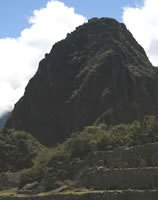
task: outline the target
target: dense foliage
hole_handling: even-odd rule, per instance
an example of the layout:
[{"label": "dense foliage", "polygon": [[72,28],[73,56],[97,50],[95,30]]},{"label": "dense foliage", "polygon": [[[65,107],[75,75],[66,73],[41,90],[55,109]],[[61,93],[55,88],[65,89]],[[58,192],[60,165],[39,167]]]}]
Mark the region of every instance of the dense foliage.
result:
[{"label": "dense foliage", "polygon": [[136,120],[129,124],[121,124],[108,128],[105,124],[101,124],[97,126],[95,125],[84,128],[82,132],[73,134],[71,138],[67,139],[61,146],[64,150],[64,151],[69,152],[71,158],[84,156],[87,153],[94,150],[106,150],[111,149],[115,147],[140,145],[144,144],[151,143],[158,141],[158,121],[156,117],[154,116],[146,116],[143,121],[138,121]]},{"label": "dense foliage", "polygon": [[38,152],[45,149],[46,148],[42,145],[34,138],[28,133],[21,131],[16,131],[12,129],[11,130],[3,129],[1,130],[0,131],[0,172],[3,171],[17,171],[22,169],[31,167],[33,163],[32,164],[33,159],[37,156]]}]

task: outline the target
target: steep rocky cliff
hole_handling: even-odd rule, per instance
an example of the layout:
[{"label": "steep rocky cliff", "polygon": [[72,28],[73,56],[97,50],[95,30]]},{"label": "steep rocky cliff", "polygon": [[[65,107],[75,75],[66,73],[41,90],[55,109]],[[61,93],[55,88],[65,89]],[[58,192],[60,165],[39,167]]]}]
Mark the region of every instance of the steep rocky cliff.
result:
[{"label": "steep rocky cliff", "polygon": [[25,90],[24,96],[18,101],[12,113],[5,126],[11,128],[21,129],[29,132],[43,143],[50,145],[63,141],[66,138],[74,131],[81,130],[84,126],[102,122],[108,124],[114,124],[131,121],[135,119],[140,119],[147,114],[156,114],[158,110],[158,76],[155,69],[151,64],[146,55],[143,49],[136,41],[131,34],[126,28],[124,24],[120,23],[113,19],[107,18],[95,19],[88,20],[89,22],[77,28],[73,33],[69,34],[66,39],[55,44],[52,49],[39,64],[38,70],[34,77],[29,82]]}]

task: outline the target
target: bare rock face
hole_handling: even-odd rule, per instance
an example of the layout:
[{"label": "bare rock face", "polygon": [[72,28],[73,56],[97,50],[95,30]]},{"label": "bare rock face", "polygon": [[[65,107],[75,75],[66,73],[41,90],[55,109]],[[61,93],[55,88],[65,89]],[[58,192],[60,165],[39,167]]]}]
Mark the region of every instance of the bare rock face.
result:
[{"label": "bare rock face", "polygon": [[140,119],[147,114],[156,114],[158,109],[158,76],[156,71],[148,59],[142,47],[136,41],[124,25],[113,19],[105,18],[99,19],[92,19],[87,23],[79,27],[72,33],[68,35],[66,39],[59,42],[54,45],[50,53],[46,54],[45,58],[40,62],[38,70],[34,77],[30,80],[25,90],[24,95],[17,103],[5,126],[5,127],[19,129],[29,132],[43,143],[49,145],[62,141],[69,136],[74,131],[81,130],[84,126],[96,123],[117,124],[122,122],[126,123],[136,119]]}]

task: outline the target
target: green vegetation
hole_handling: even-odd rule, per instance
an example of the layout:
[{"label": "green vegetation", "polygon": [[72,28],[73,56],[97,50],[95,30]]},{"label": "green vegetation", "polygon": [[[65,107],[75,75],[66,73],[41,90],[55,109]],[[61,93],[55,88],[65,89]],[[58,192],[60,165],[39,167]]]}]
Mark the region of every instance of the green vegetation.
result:
[{"label": "green vegetation", "polygon": [[55,156],[55,151],[51,150],[44,150],[46,151],[41,151],[38,155],[34,161],[34,163],[32,167],[28,169],[23,169],[21,172],[21,178],[19,187],[21,188],[23,186],[28,183],[30,183],[36,181],[40,181],[44,175],[44,172],[45,174],[47,169],[46,167],[48,163],[50,160],[51,159]]},{"label": "green vegetation", "polygon": [[0,131],[0,172],[9,171],[17,171],[22,169],[31,167],[33,163],[32,162],[35,157],[36,157],[38,153],[46,148],[42,145],[32,136],[28,133],[21,131],[16,131],[12,129],[11,130],[3,129],[1,130]]},{"label": "green vegetation", "polygon": [[[86,156],[88,152],[100,150],[108,150],[116,147],[127,146],[141,145],[158,141],[158,119],[154,116],[147,116],[141,121],[134,121],[130,124],[122,124],[118,125],[108,128],[105,124],[101,124],[97,126],[96,125],[85,127],[82,132],[73,133],[71,137],[64,142],[63,144],[59,144],[54,147],[39,154],[35,160],[32,168],[23,170],[21,174],[21,179],[20,188],[27,183],[30,183],[34,181],[40,181],[44,175],[51,170],[51,174],[55,174],[56,181],[61,180],[61,177],[57,175],[57,171],[60,170],[60,166],[56,165],[58,163],[62,163],[62,167],[66,170],[65,163],[69,162],[75,158],[79,157],[82,159]],[[71,178],[67,170],[67,174],[67,178]]]},{"label": "green vegetation", "polygon": [[71,138],[67,139],[64,143],[60,145],[60,148],[64,151],[68,152],[71,158],[79,157],[83,157],[84,156],[89,152],[95,150],[107,150],[110,148],[125,146],[129,146],[140,145],[144,144],[151,143],[158,141],[158,121],[156,117],[154,116],[146,116],[143,121],[138,121],[136,120],[129,124],[121,124],[108,128],[105,124],[101,124],[98,126],[95,125],[86,127],[80,133],[76,133],[71,136]]}]

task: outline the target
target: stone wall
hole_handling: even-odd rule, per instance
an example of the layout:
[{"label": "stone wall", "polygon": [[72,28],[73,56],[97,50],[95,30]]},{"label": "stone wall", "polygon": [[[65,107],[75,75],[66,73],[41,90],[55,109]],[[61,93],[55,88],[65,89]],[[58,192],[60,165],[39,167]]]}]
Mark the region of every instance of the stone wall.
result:
[{"label": "stone wall", "polygon": [[158,166],[158,142],[154,143],[143,145],[131,147],[125,147],[115,148],[114,150],[110,151],[103,151],[91,152],[86,159],[88,164],[91,165],[97,164],[99,160],[102,160],[104,162],[104,166],[112,168],[115,167],[121,168],[122,167],[128,167],[132,168],[141,167]]},{"label": "stone wall", "polygon": [[140,190],[157,189],[158,187],[158,168],[154,168],[130,169],[118,169],[108,170],[101,167],[100,167],[95,170],[94,169],[91,171],[89,170],[82,179],[81,183],[82,181],[83,186],[85,186],[90,189],[91,188],[95,190],[118,190],[135,189]]}]

